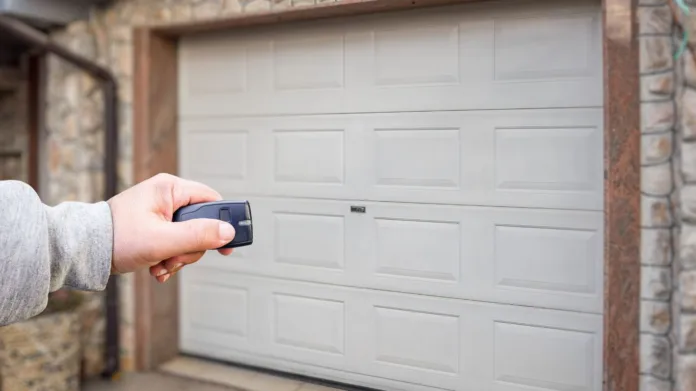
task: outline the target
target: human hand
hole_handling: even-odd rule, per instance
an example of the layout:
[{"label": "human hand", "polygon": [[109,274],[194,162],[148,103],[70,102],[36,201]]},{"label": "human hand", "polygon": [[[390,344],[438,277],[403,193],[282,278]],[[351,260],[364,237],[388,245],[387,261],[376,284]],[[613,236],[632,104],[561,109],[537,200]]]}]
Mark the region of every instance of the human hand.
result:
[{"label": "human hand", "polygon": [[[205,185],[166,174],[158,174],[111,198],[108,202],[111,209],[114,231],[114,239],[112,263],[112,273],[127,273],[148,267],[151,275],[155,276],[159,282],[164,282],[184,266],[196,262],[209,250],[218,248],[233,240],[235,231],[232,225],[223,221],[211,219],[195,219],[183,222],[172,222],[173,215],[176,210],[189,204],[222,200],[221,195]],[[232,249],[221,249],[220,253],[227,256],[231,253]]]}]

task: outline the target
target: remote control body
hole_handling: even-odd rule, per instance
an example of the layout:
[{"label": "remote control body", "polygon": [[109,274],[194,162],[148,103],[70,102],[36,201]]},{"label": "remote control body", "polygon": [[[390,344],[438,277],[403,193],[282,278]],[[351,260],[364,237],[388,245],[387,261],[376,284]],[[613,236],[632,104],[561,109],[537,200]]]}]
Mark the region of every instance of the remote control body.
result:
[{"label": "remote control body", "polygon": [[185,206],[177,210],[174,214],[173,221],[178,222],[199,218],[215,219],[229,222],[236,230],[235,238],[229,243],[219,248],[234,248],[251,245],[253,242],[253,229],[251,209],[250,205],[248,201],[218,201],[214,202],[209,202],[193,204]]}]

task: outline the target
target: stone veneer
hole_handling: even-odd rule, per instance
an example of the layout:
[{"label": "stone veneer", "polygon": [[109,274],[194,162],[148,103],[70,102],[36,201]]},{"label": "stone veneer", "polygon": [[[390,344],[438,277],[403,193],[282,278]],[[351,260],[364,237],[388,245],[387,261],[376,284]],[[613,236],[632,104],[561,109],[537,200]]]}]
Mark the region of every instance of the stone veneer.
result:
[{"label": "stone veneer", "polygon": [[673,389],[674,336],[672,298],[674,294],[674,262],[676,239],[679,235],[678,203],[681,178],[679,163],[680,154],[677,97],[682,95],[681,78],[673,59],[673,34],[674,26],[671,8],[666,1],[641,0],[638,13],[639,17],[641,90],[641,163],[642,167],[641,182],[642,202],[641,231],[641,343],[641,391],[665,391]]},{"label": "stone veneer", "polygon": [[[681,224],[681,230],[677,246],[678,262],[676,284],[678,287],[674,302],[677,351],[675,371],[676,384],[679,391],[696,390],[696,384],[696,49],[696,14],[685,18],[680,17],[680,24],[688,33],[691,51],[686,54],[678,67],[682,76],[679,81],[681,94],[677,98],[678,105],[677,132],[680,136],[678,141],[681,149],[680,175],[676,184],[680,191],[680,204],[678,210],[678,218]],[[696,1],[689,0],[690,6],[696,11]]]},{"label": "stone veneer", "polygon": [[15,69],[8,70],[0,68],[0,78],[13,78],[20,76],[12,90],[0,91],[0,153],[5,154],[15,152],[19,153],[18,157],[0,156],[0,180],[13,179],[27,181],[28,146],[27,141],[26,122],[26,82],[21,77],[25,75],[21,70]]},{"label": "stone veneer", "polygon": [[[641,335],[641,389],[647,391],[687,391],[696,390],[696,56],[696,16],[684,16],[670,0],[639,0],[639,16],[641,91],[642,171],[641,181],[642,203],[641,272],[642,276]],[[689,49],[676,62],[673,56],[682,39],[682,29],[686,29],[690,38]],[[696,3],[692,0],[690,6],[695,7]]]},{"label": "stone veneer", "polygon": [[[689,51],[676,62],[672,56],[679,42],[679,19],[676,24],[668,0],[639,0],[639,11],[642,157],[641,310],[641,391],[694,390],[696,380],[696,89],[696,63]],[[132,78],[133,74],[132,25],[171,23],[221,17],[231,14],[312,5],[316,0],[121,0],[106,9],[95,10],[89,20],[74,23],[64,30],[55,33],[55,38],[77,51],[111,68],[120,81],[121,116],[119,169],[121,190],[132,184]],[[100,118],[101,101],[94,82],[74,69],[53,61],[49,69],[48,121],[50,130],[50,195],[54,200],[75,199],[95,200],[101,197],[103,125]],[[132,368],[133,336],[133,287],[131,276],[122,278],[123,365],[125,369]],[[685,23],[696,46],[696,15]],[[58,152],[52,145],[72,145],[67,150]]]},{"label": "stone veneer", "polygon": [[79,337],[81,330],[78,312],[63,312],[40,316],[28,322],[18,323],[3,327],[0,336],[0,391],[80,391],[80,382],[81,346]]}]

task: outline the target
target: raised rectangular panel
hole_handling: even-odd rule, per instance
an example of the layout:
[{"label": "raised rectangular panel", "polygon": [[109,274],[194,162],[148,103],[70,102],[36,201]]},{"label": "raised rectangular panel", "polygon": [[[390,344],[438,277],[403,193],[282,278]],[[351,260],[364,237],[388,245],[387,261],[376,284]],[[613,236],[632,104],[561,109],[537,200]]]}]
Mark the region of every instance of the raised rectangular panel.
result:
[{"label": "raised rectangular panel", "polygon": [[[544,2],[531,4],[502,3],[491,9],[470,4],[409,11],[395,15],[365,15],[336,22],[324,20],[292,26],[269,26],[253,30],[210,34],[182,39],[181,86],[193,85],[188,79],[207,78],[210,88],[217,88],[238,78],[237,84],[246,83],[241,93],[191,95],[185,89],[180,96],[180,113],[183,118],[207,116],[275,116],[432,111],[456,111],[600,107],[603,101],[601,62],[601,8],[586,4]],[[245,46],[246,68],[242,73],[196,70],[188,63],[207,59],[212,49],[194,50],[197,45],[210,46],[208,40],[214,38],[232,47]]]},{"label": "raised rectangular panel", "polygon": [[187,145],[183,146],[187,153],[189,164],[189,172],[196,177],[221,177],[239,180],[245,179],[247,175],[248,132],[244,131],[230,131],[224,132],[191,133],[187,137]]},{"label": "raised rectangular panel", "polygon": [[595,62],[595,29],[596,17],[584,15],[564,16],[553,15],[541,17],[526,17],[494,20],[494,57],[495,79],[499,81],[533,79],[551,79],[573,77],[587,77],[591,75]]},{"label": "raised rectangular panel", "polygon": [[336,269],[343,269],[344,261],[344,216],[320,215],[293,213],[276,213],[274,217],[275,261],[280,263]]},{"label": "raised rectangular panel", "polygon": [[319,351],[325,353],[344,354],[344,329],[345,319],[343,302],[338,301],[282,294],[274,294],[274,301],[275,318],[274,325],[274,343],[304,349]]},{"label": "raised rectangular panel", "polygon": [[186,83],[185,88],[189,95],[243,93],[247,87],[247,55],[245,47],[220,39],[211,40],[209,41],[201,41],[194,45],[185,46]]},{"label": "raised rectangular panel", "polygon": [[596,293],[598,286],[595,280],[595,271],[601,259],[602,238],[597,231],[576,229],[524,227],[518,226],[497,226],[495,230],[495,257],[494,264],[496,285],[504,287],[524,288],[571,293]]},{"label": "raised rectangular panel", "polygon": [[375,361],[409,367],[420,370],[435,371],[455,374],[459,372],[459,353],[460,349],[459,318],[456,316],[422,312],[411,310],[380,307],[374,307],[375,326]]},{"label": "raised rectangular panel", "polygon": [[277,40],[273,42],[273,67],[275,86],[276,90],[293,90],[339,88],[343,86],[344,78],[344,45],[343,36],[313,36],[292,40]]},{"label": "raised rectangular panel", "polygon": [[274,155],[275,159],[274,176],[275,181],[280,182],[328,183],[332,184],[343,183],[345,167],[344,144],[344,130],[277,130],[273,131],[275,148]]},{"label": "raised rectangular panel", "polygon": [[460,249],[460,231],[458,223],[387,219],[376,219],[376,252],[375,256],[376,268],[375,273],[396,276],[448,281],[457,281],[459,277]]},{"label": "raised rectangular panel", "polygon": [[380,185],[397,186],[457,188],[459,184],[460,169],[459,128],[449,129],[374,129],[374,151],[376,183]]},{"label": "raised rectangular panel", "polygon": [[595,391],[595,379],[595,360],[599,359],[595,351],[595,333],[501,322],[496,322],[494,326],[494,382],[500,385],[512,386],[511,390],[524,390],[533,389],[555,391]]},{"label": "raised rectangular panel", "polygon": [[[601,391],[602,315],[572,311],[543,309],[536,305],[511,305],[492,303],[482,300],[455,300],[422,294],[412,294],[321,283],[310,283],[291,277],[285,278],[194,266],[191,270],[184,271],[186,292],[182,321],[186,327],[184,337],[186,353],[205,355],[215,352],[218,358],[287,371],[287,364],[297,364],[292,371],[301,369],[300,373],[363,384],[379,389],[418,391],[433,388],[440,390],[553,391]],[[190,328],[191,310],[198,301],[189,303],[191,285],[199,278],[208,284],[229,285],[249,289],[249,338],[225,338],[223,334]],[[338,344],[338,336],[324,331],[339,330],[343,329],[343,345]],[[389,379],[405,383],[380,384],[376,379]],[[343,308],[344,323],[339,327],[339,307]],[[215,304],[222,309],[225,297],[217,297]],[[300,340],[319,344],[311,347],[300,346]],[[342,353],[328,353],[339,349],[343,346]],[[304,323],[318,321],[317,330],[314,325]],[[305,328],[314,334],[307,338]],[[349,374],[365,376],[361,380]]]},{"label": "raised rectangular panel", "polygon": [[217,333],[242,337],[247,337],[248,307],[248,293],[246,289],[199,282],[197,281],[190,284],[188,303],[188,320],[191,324],[193,329],[199,332],[211,331]]},{"label": "raised rectangular panel", "polygon": [[405,28],[401,27],[389,30],[379,30],[374,32],[374,41],[375,85],[382,86],[432,84],[451,84],[459,82],[459,29],[457,25],[421,27],[411,26]]},{"label": "raised rectangular panel", "polygon": [[495,128],[495,175],[497,189],[514,190],[575,191],[594,192],[600,183],[602,155],[601,143],[597,140],[601,135],[596,128],[580,127],[576,128]]}]

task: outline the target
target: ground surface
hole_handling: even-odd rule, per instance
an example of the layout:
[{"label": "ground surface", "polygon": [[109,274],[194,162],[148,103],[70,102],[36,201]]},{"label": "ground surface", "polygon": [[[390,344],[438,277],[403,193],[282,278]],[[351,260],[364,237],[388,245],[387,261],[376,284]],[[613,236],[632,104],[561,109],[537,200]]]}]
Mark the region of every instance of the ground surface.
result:
[{"label": "ground surface", "polygon": [[289,384],[286,380],[263,375],[263,381],[250,382],[237,387],[216,384],[192,379],[167,373],[153,372],[126,375],[120,380],[115,382],[93,381],[83,385],[83,391],[207,391],[340,391],[335,389],[306,383],[293,382]]},{"label": "ground surface", "polygon": [[231,387],[221,386],[166,374],[157,373],[130,374],[116,382],[93,381],[87,384],[83,387],[83,391],[137,391],[141,390],[148,391],[236,391],[240,390]]},{"label": "ground surface", "polygon": [[[187,357],[177,357],[160,367],[158,371],[145,373],[129,373],[117,382],[92,381],[83,387],[83,391],[229,391],[341,391],[334,388],[330,388],[297,380],[281,377],[228,365]],[[349,390],[352,388],[348,387],[343,390]]]}]

